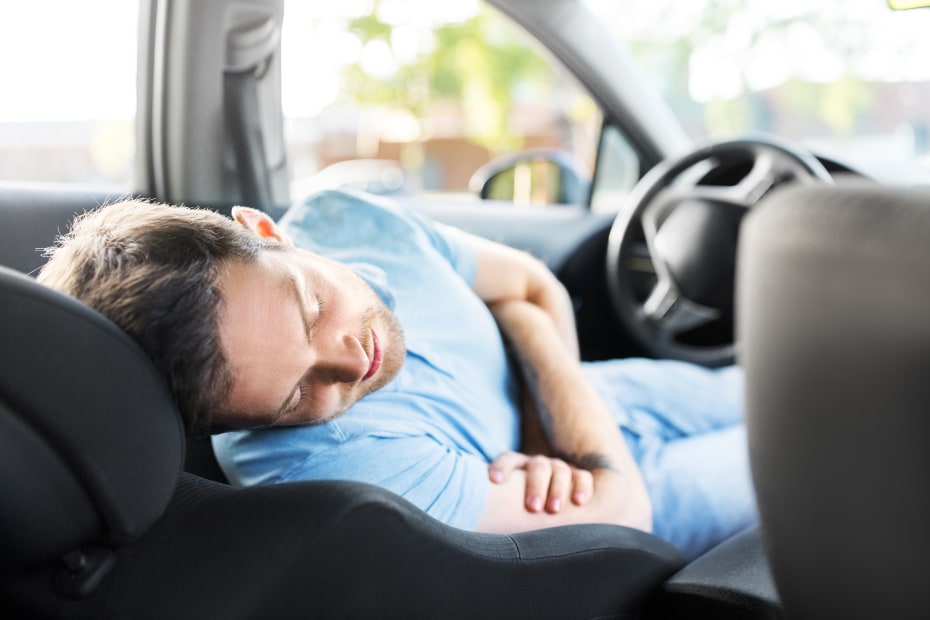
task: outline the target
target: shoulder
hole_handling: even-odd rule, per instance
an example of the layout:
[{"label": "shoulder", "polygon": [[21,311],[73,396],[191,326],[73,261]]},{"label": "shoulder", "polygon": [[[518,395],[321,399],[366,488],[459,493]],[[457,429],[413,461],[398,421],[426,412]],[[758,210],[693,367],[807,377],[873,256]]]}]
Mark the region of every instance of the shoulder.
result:
[{"label": "shoulder", "polygon": [[417,254],[442,257],[469,282],[474,272],[474,250],[467,236],[460,231],[433,221],[414,209],[394,199],[348,190],[327,190],[315,194],[291,207],[279,223],[286,234],[300,247],[346,261],[356,259],[359,251],[367,255],[375,254],[406,258]]},{"label": "shoulder", "polygon": [[279,223],[298,246],[316,250],[345,247],[362,241],[384,243],[406,239],[418,234],[423,222],[414,213],[403,205],[385,198],[347,190],[327,190],[315,194],[291,207]]}]

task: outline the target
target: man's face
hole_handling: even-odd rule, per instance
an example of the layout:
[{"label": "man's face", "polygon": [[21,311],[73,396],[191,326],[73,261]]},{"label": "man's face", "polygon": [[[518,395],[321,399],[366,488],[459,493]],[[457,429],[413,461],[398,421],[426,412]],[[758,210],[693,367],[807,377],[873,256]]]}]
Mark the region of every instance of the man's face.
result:
[{"label": "man's face", "polygon": [[371,288],[345,266],[304,250],[286,246],[262,252],[255,264],[229,263],[218,282],[225,301],[218,318],[220,342],[233,374],[232,391],[215,419],[218,427],[232,428],[323,423],[336,417],[364,396],[384,386],[397,374],[404,360],[405,346],[400,324]]}]

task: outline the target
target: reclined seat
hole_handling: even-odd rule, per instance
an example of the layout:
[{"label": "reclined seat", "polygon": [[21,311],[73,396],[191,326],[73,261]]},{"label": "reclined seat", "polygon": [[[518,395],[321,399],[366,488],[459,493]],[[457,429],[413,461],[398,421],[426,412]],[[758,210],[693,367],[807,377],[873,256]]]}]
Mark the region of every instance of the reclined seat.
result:
[{"label": "reclined seat", "polygon": [[796,188],[777,194],[748,216],[741,239],[739,293],[741,359],[746,371],[748,424],[751,459],[766,547],[787,618],[929,618],[930,603],[925,584],[930,549],[930,450],[926,449],[930,430],[930,192],[926,189],[892,189],[871,185]]},{"label": "reclined seat", "polygon": [[476,534],[444,526],[402,499],[372,486],[343,482],[306,482],[238,490],[182,471],[186,443],[180,417],[162,379],[134,341],[98,313],[11,270],[0,267],[0,516],[0,613],[3,617],[136,618],[338,617],[471,618],[498,617],[570,618],[636,615],[647,595],[683,565],[683,558],[671,546],[650,535],[618,526],[575,526],[509,536]]}]

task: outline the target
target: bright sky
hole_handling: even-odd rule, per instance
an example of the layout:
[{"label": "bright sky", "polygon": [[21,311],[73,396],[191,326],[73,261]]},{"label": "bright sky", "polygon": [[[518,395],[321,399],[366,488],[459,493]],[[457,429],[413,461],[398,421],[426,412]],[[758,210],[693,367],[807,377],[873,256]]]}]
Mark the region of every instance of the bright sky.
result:
[{"label": "bright sky", "polygon": [[[134,116],[136,59],[128,50],[135,49],[138,4],[132,0],[26,0],[0,3],[0,82],[5,86],[0,102],[0,121],[126,119]],[[709,42],[691,58],[691,91],[696,100],[734,96],[741,88],[760,89],[775,85],[791,75],[821,81],[837,78],[848,61],[824,47],[819,31],[801,24],[761,38],[750,54],[745,51],[758,22],[810,11],[812,6],[842,15],[845,22],[867,24],[857,47],[873,51],[862,55],[853,71],[872,79],[930,80],[930,9],[893,14],[882,0],[819,0],[815,5],[806,0],[753,0],[745,17],[733,21],[725,33]],[[465,19],[476,11],[480,0],[383,0],[378,17],[398,26],[390,46],[378,42],[365,47],[330,18],[363,15],[371,10],[372,0],[287,0],[284,40],[284,104],[287,115],[311,116],[336,98],[339,72],[344,65],[357,62],[374,75],[389,75],[401,62],[431,45],[425,26]],[[585,0],[622,36],[644,33],[669,41],[689,35],[706,0]],[[668,12],[668,2],[675,2],[675,11]]]},{"label": "bright sky", "polygon": [[[0,3],[0,84],[9,85],[0,99],[0,121],[131,119],[135,112],[136,57],[127,51],[136,49],[138,3],[134,0],[25,0]],[[312,116],[335,99],[339,73],[346,64],[359,62],[373,74],[390,74],[398,63],[431,43],[419,35],[422,27],[465,19],[476,12],[479,0],[440,2],[432,0],[384,0],[378,16],[386,22],[401,25],[390,49],[379,48],[377,44],[363,49],[359,41],[339,27],[340,19],[364,15],[372,10],[373,0],[340,0],[331,3],[318,0],[287,0],[285,12],[288,18],[283,40],[285,61],[284,104],[288,115]]]},{"label": "bright sky", "polygon": [[[804,80],[825,82],[835,80],[848,71],[870,80],[907,81],[930,81],[930,36],[930,8],[901,12],[891,11],[883,0],[749,0],[747,11],[728,24],[724,33],[708,42],[690,58],[690,95],[697,101],[734,98],[745,88],[760,90],[774,86],[793,76]],[[642,38],[645,32],[659,47],[693,35],[709,0],[583,0],[622,38]],[[809,24],[797,23],[787,28],[766,32],[751,46],[751,37],[763,25],[804,15],[826,18],[833,28],[841,27],[846,45],[855,51],[853,59],[825,45],[824,33]]]},{"label": "bright sky", "polygon": [[136,58],[129,50],[135,50],[138,4],[131,0],[19,0],[0,3],[0,81],[3,85],[3,93],[0,97],[0,121],[119,119],[131,119],[135,113],[135,92]]}]

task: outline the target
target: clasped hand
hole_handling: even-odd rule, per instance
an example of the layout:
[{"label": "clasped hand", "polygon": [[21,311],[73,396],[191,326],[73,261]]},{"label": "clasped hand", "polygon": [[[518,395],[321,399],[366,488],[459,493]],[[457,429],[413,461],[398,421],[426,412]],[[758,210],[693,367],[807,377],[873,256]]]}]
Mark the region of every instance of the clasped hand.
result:
[{"label": "clasped hand", "polygon": [[524,502],[527,511],[537,513],[544,510],[552,515],[558,513],[568,501],[580,506],[587,502],[593,494],[593,478],[590,471],[576,467],[558,458],[541,455],[530,455],[509,451],[501,454],[489,465],[489,477],[492,483],[504,483],[514,470],[524,470],[526,474],[526,486]]}]

